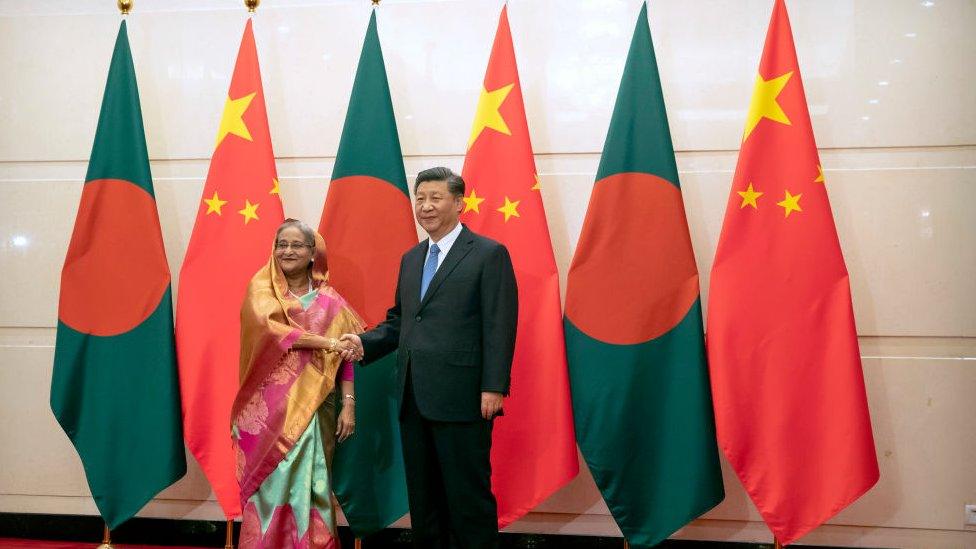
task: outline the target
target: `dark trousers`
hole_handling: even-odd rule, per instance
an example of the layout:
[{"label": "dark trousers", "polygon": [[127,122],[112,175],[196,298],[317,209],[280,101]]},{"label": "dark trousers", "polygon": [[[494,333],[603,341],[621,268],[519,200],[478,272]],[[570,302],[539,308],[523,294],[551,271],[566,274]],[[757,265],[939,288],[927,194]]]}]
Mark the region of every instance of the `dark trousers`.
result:
[{"label": "dark trousers", "polygon": [[426,549],[495,549],[497,545],[497,505],[490,488],[490,454],[492,422],[482,420],[474,422],[441,422],[428,420],[422,416],[417,406],[408,372],[400,418],[400,427],[414,547]]}]

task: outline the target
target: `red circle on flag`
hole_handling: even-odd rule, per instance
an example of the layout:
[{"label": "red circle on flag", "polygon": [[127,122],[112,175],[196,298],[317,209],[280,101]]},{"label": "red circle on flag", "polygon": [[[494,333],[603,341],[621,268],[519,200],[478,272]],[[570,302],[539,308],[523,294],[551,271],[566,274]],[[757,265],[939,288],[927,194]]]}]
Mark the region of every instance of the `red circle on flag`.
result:
[{"label": "red circle on flag", "polygon": [[626,345],[642,343],[658,337],[669,331],[683,319],[699,294],[699,280],[679,187],[665,179],[645,173],[619,173],[596,182],[568,278],[566,315],[575,326],[591,337],[608,343]]},{"label": "red circle on flag", "polygon": [[390,182],[370,176],[356,174],[331,181],[319,229],[326,243],[331,283],[363,318],[369,326],[374,326],[385,318],[387,309],[393,304],[400,260],[403,254],[418,242],[410,197]]},{"label": "red circle on flag", "polygon": [[170,282],[170,275],[165,256],[154,198],[142,188],[130,182],[116,179],[102,179],[87,182],[84,187],[73,233],[62,273],[59,312],[59,319],[75,331],[100,336],[113,336],[129,331],[147,319],[156,309]]}]

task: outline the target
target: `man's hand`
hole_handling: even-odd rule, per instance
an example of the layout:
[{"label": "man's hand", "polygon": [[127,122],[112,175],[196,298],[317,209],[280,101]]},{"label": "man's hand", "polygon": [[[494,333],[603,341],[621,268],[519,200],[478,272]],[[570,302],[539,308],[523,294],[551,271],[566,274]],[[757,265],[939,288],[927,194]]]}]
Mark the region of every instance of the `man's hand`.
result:
[{"label": "man's hand", "polygon": [[364,352],[361,339],[357,334],[343,334],[339,340],[342,347],[340,354],[342,360],[353,362],[361,360],[364,356]]},{"label": "man's hand", "polygon": [[483,418],[490,421],[502,408],[503,396],[501,393],[493,392],[481,392],[481,410]]}]

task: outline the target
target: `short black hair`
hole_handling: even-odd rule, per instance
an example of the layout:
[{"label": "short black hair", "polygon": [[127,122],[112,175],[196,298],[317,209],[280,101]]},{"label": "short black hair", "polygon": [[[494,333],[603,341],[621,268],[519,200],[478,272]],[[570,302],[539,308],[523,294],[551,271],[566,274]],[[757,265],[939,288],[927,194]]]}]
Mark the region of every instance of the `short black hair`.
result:
[{"label": "short black hair", "polygon": [[465,193],[465,183],[461,176],[446,167],[435,167],[423,170],[418,173],[415,181],[414,190],[415,194],[421,183],[432,181],[443,181],[447,182],[449,192],[456,197],[463,197]]}]

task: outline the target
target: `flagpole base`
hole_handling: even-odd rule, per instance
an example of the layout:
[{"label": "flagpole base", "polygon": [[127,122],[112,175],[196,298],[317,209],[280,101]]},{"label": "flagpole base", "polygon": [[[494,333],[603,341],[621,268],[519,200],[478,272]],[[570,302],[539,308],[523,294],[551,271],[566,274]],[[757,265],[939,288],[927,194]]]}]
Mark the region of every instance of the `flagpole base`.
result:
[{"label": "flagpole base", "polygon": [[111,536],[110,531],[106,523],[103,527],[103,537],[102,544],[98,545],[97,549],[114,549],[111,540]]}]

